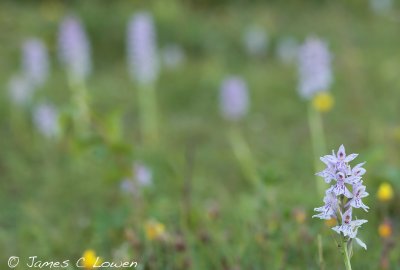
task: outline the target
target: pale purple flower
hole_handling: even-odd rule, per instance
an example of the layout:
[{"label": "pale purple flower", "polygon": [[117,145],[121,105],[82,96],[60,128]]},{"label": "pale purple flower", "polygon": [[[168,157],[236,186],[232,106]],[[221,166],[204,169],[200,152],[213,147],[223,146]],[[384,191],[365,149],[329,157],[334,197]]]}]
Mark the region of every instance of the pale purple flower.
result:
[{"label": "pale purple flower", "polygon": [[58,50],[60,60],[62,64],[66,66],[67,71],[72,78],[72,79],[82,81],[88,76],[91,71],[91,51],[89,41],[84,29],[81,23],[76,16],[67,16],[61,23],[59,31]]},{"label": "pale purple flower", "polygon": [[356,237],[359,227],[363,224],[369,222],[366,220],[362,220],[364,219],[358,220],[352,220],[352,208],[350,207],[345,213],[341,215],[342,217],[342,224],[334,227],[331,229],[333,230],[339,234],[341,233],[346,237],[348,237],[352,239],[355,239],[357,243],[365,249],[367,249],[366,245],[360,239]]},{"label": "pale purple flower", "polygon": [[317,208],[314,209],[314,211],[319,212],[321,213],[311,216],[313,217],[317,217],[321,219],[325,219],[328,220],[332,218],[332,217],[336,217],[336,215],[338,204],[335,194],[328,190],[323,200],[325,204],[324,206]]},{"label": "pale purple flower", "polygon": [[364,204],[361,200],[363,198],[368,196],[369,194],[365,191],[366,189],[366,187],[360,183],[358,183],[353,185],[353,190],[352,195],[350,200],[347,204],[347,206],[349,205],[354,208],[361,208],[368,212],[369,207]]},{"label": "pale purple flower", "polygon": [[[331,178],[334,171],[336,170],[341,172],[345,174],[349,174],[349,167],[348,163],[353,160],[359,155],[357,154],[351,154],[347,156],[346,157],[345,149],[343,145],[341,145],[336,155],[334,151],[332,151],[332,155],[325,155],[319,159],[327,165],[327,169],[319,173],[317,173],[317,175],[329,178]],[[328,179],[325,179],[326,182],[329,183]]]},{"label": "pale purple flower", "polygon": [[[324,219],[336,218],[342,224],[331,228],[336,232],[349,239],[355,239],[359,245],[366,249],[366,244],[356,237],[359,227],[368,220],[352,220],[352,214],[353,208],[361,208],[367,212],[369,208],[361,200],[368,196],[366,188],[363,184],[362,177],[366,171],[362,166],[366,163],[365,162],[358,164],[352,169],[349,163],[359,155],[355,154],[346,155],[345,148],[341,144],[337,154],[333,150],[331,155],[326,155],[320,158],[323,163],[328,167],[316,175],[323,177],[326,183],[335,182],[327,190],[324,199],[325,206],[313,209],[319,214],[312,216]],[[349,189],[351,186],[351,192]]]},{"label": "pale purple flower", "polygon": [[336,196],[343,195],[349,198],[351,197],[351,193],[350,192],[347,188],[345,184],[349,184],[350,183],[348,179],[346,177],[344,173],[340,172],[338,172],[336,176],[336,185],[333,186],[333,192],[334,192]]},{"label": "pale purple flower", "polygon": [[10,80],[8,84],[8,91],[11,99],[13,103],[19,106],[25,106],[31,102],[34,92],[34,87],[33,83],[28,80],[25,76],[19,75],[14,75]]},{"label": "pale purple flower", "polygon": [[308,38],[302,46],[300,47],[298,55],[298,62],[299,82],[298,89],[300,96],[306,99],[312,98],[317,92],[329,90],[332,80],[331,61],[332,57],[325,43],[317,38]]},{"label": "pale purple flower", "polygon": [[40,87],[44,84],[48,77],[49,69],[49,62],[47,50],[45,45],[40,39],[32,38],[25,41],[23,45],[23,55],[22,60],[23,72],[24,76],[32,82],[35,86]]},{"label": "pale purple flower", "polygon": [[360,177],[365,174],[366,170],[362,167],[365,163],[365,162],[359,164],[354,167],[353,167],[352,171],[352,175],[358,177]]},{"label": "pale purple flower", "polygon": [[149,167],[139,162],[135,162],[134,165],[134,172],[135,178],[137,182],[140,186],[148,186],[152,184],[153,175],[152,172]]},{"label": "pale purple flower", "polygon": [[224,118],[231,121],[235,121],[239,120],[244,117],[247,113],[249,105],[248,91],[247,86],[244,80],[239,77],[235,76],[230,76],[225,79],[222,84],[220,92],[220,106],[221,112]]},{"label": "pale purple flower", "polygon": [[159,62],[157,52],[156,34],[153,19],[150,13],[144,12],[137,12],[131,19],[128,25],[127,32],[127,53],[128,67],[131,77],[141,85],[146,85],[154,83],[158,77],[159,69]]},{"label": "pale purple flower", "polygon": [[381,14],[385,13],[389,11],[393,8],[393,0],[369,0],[370,8],[377,14]]},{"label": "pale purple flower", "polygon": [[179,45],[175,44],[169,44],[162,49],[162,57],[164,66],[170,69],[175,69],[182,65],[185,60],[185,54],[183,50]]},{"label": "pale purple flower", "polygon": [[43,134],[44,136],[49,138],[56,137],[59,133],[60,129],[59,122],[58,117],[59,119],[58,113],[53,105],[45,103],[42,103],[35,108],[33,112],[33,120],[35,125],[39,132]]},{"label": "pale purple flower", "polygon": [[268,37],[266,31],[261,27],[257,25],[253,25],[246,29],[243,35],[243,42],[247,53],[253,56],[256,56],[265,54],[267,49],[268,43]]},{"label": "pale purple flower", "polygon": [[276,49],[276,54],[281,62],[285,63],[286,64],[295,62],[297,58],[299,47],[298,42],[292,37],[285,37],[281,39],[278,42]]},{"label": "pale purple flower", "polygon": [[137,161],[133,164],[132,170],[132,174],[128,177],[123,179],[120,184],[120,187],[122,191],[136,196],[141,188],[146,187],[152,185],[153,179],[153,175],[151,169],[142,163]]},{"label": "pale purple flower", "polygon": [[130,178],[126,178],[121,181],[120,186],[121,191],[122,191],[129,194],[136,194],[136,187],[134,181]]}]

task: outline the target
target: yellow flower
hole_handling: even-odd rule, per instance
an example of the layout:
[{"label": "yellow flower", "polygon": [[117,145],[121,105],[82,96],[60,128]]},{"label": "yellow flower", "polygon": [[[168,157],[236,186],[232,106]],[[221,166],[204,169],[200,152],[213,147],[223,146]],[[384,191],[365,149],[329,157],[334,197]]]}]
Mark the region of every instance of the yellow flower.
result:
[{"label": "yellow flower", "polygon": [[300,208],[296,208],[293,212],[294,219],[295,219],[298,224],[303,224],[306,220],[306,214],[304,210],[305,209]]},{"label": "yellow flower", "polygon": [[86,250],[83,254],[83,258],[82,263],[85,269],[93,269],[95,265],[101,265],[102,261],[100,257],[96,256],[96,254],[94,250],[88,249],[90,250]]},{"label": "yellow flower", "polygon": [[392,186],[388,183],[386,182],[384,183],[383,183],[379,186],[377,194],[378,200],[385,202],[389,201],[393,198],[394,194]]},{"label": "yellow flower", "polygon": [[380,224],[378,228],[378,230],[380,237],[385,238],[387,238],[391,236],[392,234],[392,228],[389,222],[385,222],[381,224]]},{"label": "yellow flower", "polygon": [[398,141],[400,141],[400,126],[399,126],[395,128],[394,129],[392,133],[393,137],[393,139],[394,139]]},{"label": "yellow flower", "polygon": [[147,239],[152,240],[158,239],[162,238],[165,234],[165,225],[157,221],[151,220],[152,221],[148,221],[145,226],[145,230]]},{"label": "yellow flower", "polygon": [[332,95],[328,92],[326,91],[322,91],[324,92],[320,92],[315,95],[312,101],[312,103],[315,109],[320,112],[327,112],[331,110],[334,104],[334,99]]},{"label": "yellow flower", "polygon": [[325,225],[329,227],[332,227],[336,225],[337,223],[336,219],[332,218],[328,220],[325,220]]}]

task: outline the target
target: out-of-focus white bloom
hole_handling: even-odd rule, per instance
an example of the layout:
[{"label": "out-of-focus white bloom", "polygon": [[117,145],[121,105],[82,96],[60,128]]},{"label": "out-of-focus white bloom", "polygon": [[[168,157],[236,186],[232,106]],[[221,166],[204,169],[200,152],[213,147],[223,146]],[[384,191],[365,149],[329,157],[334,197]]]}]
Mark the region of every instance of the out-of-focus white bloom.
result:
[{"label": "out-of-focus white bloom", "polygon": [[59,33],[58,48],[59,56],[61,63],[64,64],[70,76],[75,80],[83,81],[88,75],[91,71],[91,53],[89,41],[83,27],[78,19],[74,16],[67,16],[62,22],[60,26]]},{"label": "out-of-focus white bloom", "polygon": [[255,25],[252,26],[245,30],[243,37],[243,42],[247,53],[253,56],[256,56],[265,54],[267,49],[268,43],[268,37],[266,32],[262,27]]},{"label": "out-of-focus white bloom", "polygon": [[141,85],[147,85],[155,82],[158,76],[159,70],[159,62],[157,52],[156,35],[154,27],[153,18],[148,12],[137,12],[131,19],[128,25],[127,32],[127,53],[128,67],[131,77]]},{"label": "out-of-focus white bloom", "polygon": [[369,0],[370,7],[374,13],[375,12],[377,14],[381,14],[390,11],[393,7],[393,0]]},{"label": "out-of-focus white bloom", "polygon": [[134,165],[134,174],[138,184],[141,186],[148,186],[152,184],[153,175],[152,172],[149,167],[139,162],[135,162]]},{"label": "out-of-focus white bloom", "polygon": [[120,187],[122,191],[133,195],[137,195],[139,190],[144,187],[146,187],[152,185],[153,179],[153,175],[151,169],[145,165],[140,162],[135,162],[132,168],[132,175],[128,177],[123,179],[120,184]]},{"label": "out-of-focus white bloom", "polygon": [[169,44],[162,49],[162,57],[164,66],[171,69],[175,69],[182,65],[185,60],[185,54],[183,50],[179,45],[175,44]]},{"label": "out-of-focus white bloom", "polygon": [[126,178],[122,180],[120,184],[120,187],[123,192],[130,194],[134,194],[136,193],[136,189],[135,184],[132,180],[131,178]]},{"label": "out-of-focus white bloom", "polygon": [[59,123],[59,119],[58,113],[54,107],[54,106],[46,103],[42,103],[35,108],[33,112],[33,120],[35,125],[39,132],[43,134],[44,136],[50,138],[55,137],[59,134],[60,128]]},{"label": "out-of-focus white bloom", "polygon": [[25,76],[20,75],[16,75],[11,78],[9,82],[8,87],[9,94],[13,103],[20,106],[24,106],[28,104],[31,100],[34,92],[34,87],[32,83],[28,80],[27,80]]},{"label": "out-of-focus white bloom", "polygon": [[23,56],[22,60],[24,76],[28,79],[34,84],[38,87],[43,86],[48,77],[49,69],[49,63],[47,51],[45,44],[40,40],[35,38],[31,38],[24,42],[23,47]]},{"label": "out-of-focus white bloom", "polygon": [[247,114],[248,109],[249,105],[248,92],[247,86],[244,80],[239,77],[235,76],[230,76],[223,81],[220,92],[220,106],[221,112],[224,118],[231,121],[235,121],[239,120]]},{"label": "out-of-focus white bloom", "polygon": [[276,54],[280,61],[286,64],[295,62],[297,58],[299,46],[297,40],[292,37],[285,37],[281,39],[278,42],[276,49]]},{"label": "out-of-focus white bloom", "polygon": [[299,84],[298,89],[300,94],[303,98],[310,99],[318,92],[323,91],[327,91],[330,87],[332,80],[331,61],[332,57],[325,43],[317,38],[308,38],[304,44],[300,47],[298,56]]}]

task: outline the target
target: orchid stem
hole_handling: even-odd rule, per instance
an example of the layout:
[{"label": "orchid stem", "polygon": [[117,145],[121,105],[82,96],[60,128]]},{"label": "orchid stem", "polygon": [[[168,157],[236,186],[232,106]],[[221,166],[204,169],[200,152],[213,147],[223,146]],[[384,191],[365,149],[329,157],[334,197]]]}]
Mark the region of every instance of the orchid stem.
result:
[{"label": "orchid stem", "polygon": [[346,270],[351,270],[352,268],[351,266],[349,253],[348,248],[348,243],[343,237],[342,246],[341,244],[342,253]]},{"label": "orchid stem", "polygon": [[256,170],[255,162],[249,147],[247,143],[242,136],[236,126],[232,126],[230,130],[229,137],[231,145],[233,149],[235,155],[241,167],[243,173],[248,180],[253,183],[257,189],[261,184],[261,180]]},{"label": "orchid stem", "polygon": [[156,98],[156,94],[155,87],[151,85],[147,86],[142,86],[138,88],[138,94],[140,121],[142,139],[146,145],[147,144],[157,143],[158,139],[157,111]]},{"label": "orchid stem", "polygon": [[[313,107],[311,102],[309,103],[308,114],[310,131],[311,135],[311,139],[313,147],[314,156],[319,157],[317,156],[322,156],[325,151],[326,146],[325,145],[325,141],[323,129],[323,124],[320,112],[319,112]],[[323,196],[325,187],[324,183],[316,175],[316,186],[319,193]],[[320,171],[323,169],[323,165],[319,161],[318,159],[314,159],[314,164],[316,171]]]}]

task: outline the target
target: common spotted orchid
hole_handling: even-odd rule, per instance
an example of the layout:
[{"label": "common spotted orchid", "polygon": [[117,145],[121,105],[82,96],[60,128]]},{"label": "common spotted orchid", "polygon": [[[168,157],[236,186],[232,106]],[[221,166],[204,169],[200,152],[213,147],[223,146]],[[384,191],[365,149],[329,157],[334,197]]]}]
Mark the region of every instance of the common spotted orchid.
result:
[{"label": "common spotted orchid", "polygon": [[316,175],[323,177],[326,183],[332,184],[327,190],[323,201],[326,205],[313,209],[319,213],[313,216],[325,220],[336,219],[339,225],[331,228],[340,235],[340,239],[338,245],[344,255],[344,261],[347,269],[351,269],[350,260],[353,238],[362,248],[367,249],[366,244],[361,241],[357,236],[358,230],[368,220],[360,219],[353,219],[352,215],[353,209],[361,208],[367,212],[369,208],[361,200],[369,195],[363,182],[362,178],[366,171],[363,167],[366,162],[358,164],[352,168],[348,163],[352,161],[359,155],[355,154],[346,155],[345,148],[342,144],[336,154],[333,150],[331,155],[326,155],[320,158],[323,163],[327,166],[323,171],[317,173]]}]

